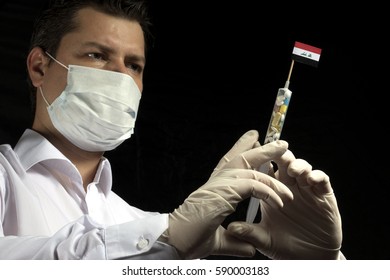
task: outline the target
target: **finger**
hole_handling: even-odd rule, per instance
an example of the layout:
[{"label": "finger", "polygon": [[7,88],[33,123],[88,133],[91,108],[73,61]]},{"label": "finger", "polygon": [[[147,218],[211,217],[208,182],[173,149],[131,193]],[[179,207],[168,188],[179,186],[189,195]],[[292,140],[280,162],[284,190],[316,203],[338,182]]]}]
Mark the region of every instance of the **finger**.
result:
[{"label": "finger", "polygon": [[310,185],[314,187],[313,189],[316,194],[321,196],[324,195],[332,194],[333,193],[333,189],[332,189],[329,177],[327,174],[320,170],[313,170],[313,171],[309,173],[307,180]]},{"label": "finger", "polygon": [[293,194],[289,188],[279,181],[263,173],[253,170],[225,170],[220,173],[220,177],[225,177],[225,179],[218,182],[218,184],[224,184],[234,189],[235,193],[239,194],[238,201],[233,201],[230,197],[230,202],[235,204],[251,196],[258,198],[271,205],[272,207],[279,208],[283,207],[284,202],[293,200]]},{"label": "finger", "polygon": [[[256,169],[261,172],[262,172],[271,176],[274,176],[274,167],[272,163],[270,162],[266,162],[268,163],[263,164],[258,168]],[[258,141],[256,144],[255,142],[254,148],[257,148],[261,146],[261,145]]]},{"label": "finger", "polygon": [[261,226],[249,223],[243,222],[233,222],[228,225],[227,230],[229,233],[238,239],[244,240],[250,243],[260,251],[267,251],[271,243],[270,237],[266,230],[261,227]]},{"label": "finger", "polygon": [[251,244],[243,240],[236,238],[225,229],[218,229],[218,234],[220,239],[218,243],[220,247],[213,250],[213,254],[222,255],[227,255],[241,257],[253,257],[256,252],[256,248]]},{"label": "finger", "polygon": [[295,179],[289,176],[289,175],[287,171],[288,167],[291,163],[292,162],[296,160],[296,159],[293,153],[289,150],[287,150],[281,157],[277,158],[274,159],[275,164],[276,162],[277,168],[276,177],[281,181],[288,185],[290,185],[294,183]]},{"label": "finger", "polygon": [[305,187],[309,186],[308,180],[307,179],[309,174],[312,170],[312,166],[306,161],[302,159],[297,159],[293,161],[292,161],[288,167],[287,171],[288,175],[294,178],[297,182],[299,187]]},{"label": "finger", "polygon": [[250,130],[243,134],[229,151],[225,154],[216,167],[216,169],[220,169],[225,163],[230,162],[230,160],[234,158],[238,155],[250,149],[252,149],[255,144],[258,140],[259,135],[257,131],[255,130]]},{"label": "finger", "polygon": [[[266,162],[268,163],[263,164],[259,167],[255,170],[257,170],[263,173],[267,174],[271,176],[274,176],[274,172],[272,163],[270,162]],[[256,142],[254,146],[254,148],[262,147],[260,146],[262,145],[258,142]]]},{"label": "finger", "polygon": [[262,165],[274,159],[279,157],[287,151],[288,147],[288,142],[281,140],[276,141],[272,142],[265,145],[254,148],[242,153],[237,156],[224,166],[224,168],[237,168],[258,169]]},{"label": "finger", "polygon": [[293,200],[293,194],[289,188],[282,182],[278,180],[273,177],[262,172],[254,171],[252,172],[258,172],[256,178],[259,181],[263,183],[269,187],[278,194],[278,195],[284,202]]}]

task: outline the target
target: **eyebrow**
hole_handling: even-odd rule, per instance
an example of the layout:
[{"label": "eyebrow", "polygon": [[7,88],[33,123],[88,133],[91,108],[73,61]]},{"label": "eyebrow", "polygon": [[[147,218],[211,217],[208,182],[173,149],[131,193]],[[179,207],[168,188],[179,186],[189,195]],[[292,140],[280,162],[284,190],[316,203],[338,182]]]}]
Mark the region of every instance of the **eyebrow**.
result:
[{"label": "eyebrow", "polygon": [[[114,49],[102,44],[95,42],[90,41],[82,44],[83,47],[94,47],[99,49],[104,52],[109,53],[115,53],[115,51]],[[138,61],[144,64],[145,64],[145,58],[144,56],[132,54],[133,55],[126,55],[126,60]]]}]

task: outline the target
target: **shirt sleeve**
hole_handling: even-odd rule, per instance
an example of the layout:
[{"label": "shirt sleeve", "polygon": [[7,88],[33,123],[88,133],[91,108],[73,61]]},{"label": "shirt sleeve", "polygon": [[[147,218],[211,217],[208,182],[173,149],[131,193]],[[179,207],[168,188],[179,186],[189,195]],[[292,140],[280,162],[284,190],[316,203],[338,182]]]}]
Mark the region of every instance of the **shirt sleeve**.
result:
[{"label": "shirt sleeve", "polygon": [[168,219],[167,214],[157,214],[149,217],[105,228],[97,226],[87,215],[83,216],[75,222],[67,225],[51,237],[17,236],[4,236],[1,228],[0,233],[0,259],[60,259],[73,260],[82,259],[86,260],[113,259],[177,259],[178,255],[175,249],[169,245],[158,242],[157,239],[168,226]]}]

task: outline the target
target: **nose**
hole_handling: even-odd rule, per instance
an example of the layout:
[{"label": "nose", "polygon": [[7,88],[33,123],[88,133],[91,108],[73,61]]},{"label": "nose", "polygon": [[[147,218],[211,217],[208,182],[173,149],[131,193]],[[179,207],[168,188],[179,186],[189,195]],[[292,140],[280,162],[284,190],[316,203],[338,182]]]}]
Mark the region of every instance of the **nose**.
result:
[{"label": "nose", "polygon": [[127,67],[123,60],[111,60],[106,64],[104,68],[107,70],[125,74],[131,76],[135,82],[141,92],[143,91],[143,87],[142,74],[138,75],[136,74]]}]

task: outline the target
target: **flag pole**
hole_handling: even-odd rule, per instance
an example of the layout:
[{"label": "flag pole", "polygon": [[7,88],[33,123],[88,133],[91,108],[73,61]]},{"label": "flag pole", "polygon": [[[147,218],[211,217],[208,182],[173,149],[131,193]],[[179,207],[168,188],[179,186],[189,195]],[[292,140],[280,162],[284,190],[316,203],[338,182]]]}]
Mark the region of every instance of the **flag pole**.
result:
[{"label": "flag pole", "polygon": [[294,61],[293,58],[290,66],[290,69],[288,75],[287,80],[285,84],[285,88],[288,88],[289,86],[291,77],[294,64]]}]

